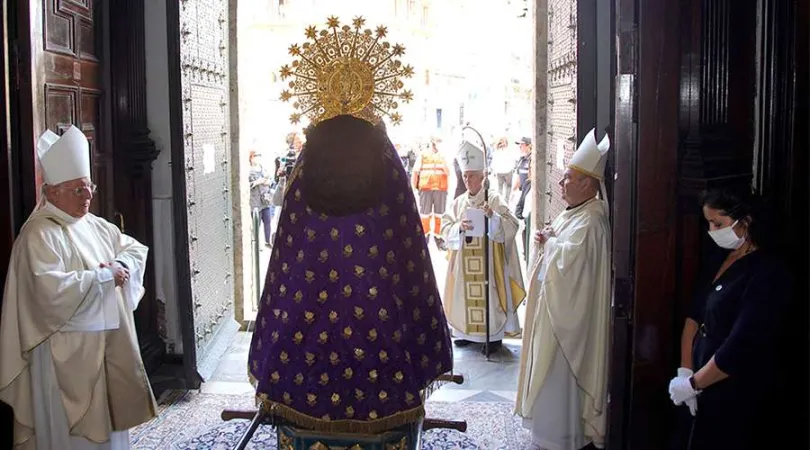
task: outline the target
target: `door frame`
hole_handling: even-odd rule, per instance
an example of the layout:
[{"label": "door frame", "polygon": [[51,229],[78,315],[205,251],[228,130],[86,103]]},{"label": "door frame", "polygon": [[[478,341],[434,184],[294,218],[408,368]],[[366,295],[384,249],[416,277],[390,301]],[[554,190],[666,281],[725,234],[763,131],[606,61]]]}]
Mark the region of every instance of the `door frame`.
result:
[{"label": "door frame", "polygon": [[[5,280],[14,238],[16,234],[17,208],[17,189],[15,185],[17,181],[16,173],[13,169],[14,157],[12,151],[12,121],[17,119],[11,113],[11,99],[17,79],[11,75],[16,72],[16,65],[13,58],[13,42],[16,31],[16,22],[14,13],[16,6],[16,0],[9,0],[0,7],[0,36],[4,36],[0,53],[0,67],[5,67],[0,80],[0,96],[3,100],[0,115],[0,138],[4,147],[3,153],[0,157],[0,179],[5,190],[1,206],[6,213],[0,220],[0,279]],[[5,403],[0,402],[0,448],[12,448],[13,442],[13,409]]]},{"label": "door frame", "polygon": [[187,202],[188,196],[186,187],[185,158],[185,141],[183,119],[183,106],[180,53],[181,49],[180,1],[166,1],[168,52],[168,65],[169,103],[170,115],[173,119],[170,126],[171,132],[171,163],[174,231],[174,248],[178,310],[183,348],[182,358],[184,370],[186,388],[198,389],[202,381],[198,371],[194,319],[194,304],[191,277]]},{"label": "door frame", "polygon": [[35,149],[33,135],[25,136],[24,130],[34,130],[33,111],[32,69],[31,56],[31,23],[28,2],[20,0],[7,0],[7,6],[9,58],[8,68],[11,80],[8,94],[9,132],[9,156],[11,173],[17,176],[9,181],[12,201],[11,215],[13,234],[15,238],[28,216],[33,210],[37,202]]},{"label": "door frame", "polygon": [[[615,75],[610,91],[613,133],[612,154],[613,171],[616,175],[609,185],[611,202],[612,252],[614,283],[613,289],[609,381],[607,447],[614,449],[628,448],[630,433],[630,418],[632,399],[632,350],[634,330],[633,320],[636,276],[637,155],[638,149],[637,122],[638,44],[638,0],[615,0],[599,8],[612,8],[609,13],[601,9],[597,14],[598,20],[611,20],[611,25],[598,24],[599,34],[597,41],[612,47],[610,73]],[[609,37],[603,34],[608,30]]]}]

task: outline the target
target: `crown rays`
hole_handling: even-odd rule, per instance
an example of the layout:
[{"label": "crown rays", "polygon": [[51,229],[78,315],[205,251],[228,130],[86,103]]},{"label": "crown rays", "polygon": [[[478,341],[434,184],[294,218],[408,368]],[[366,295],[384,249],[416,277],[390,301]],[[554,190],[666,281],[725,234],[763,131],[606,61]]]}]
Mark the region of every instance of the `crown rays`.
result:
[{"label": "crown rays", "polygon": [[295,99],[293,106],[297,110],[289,117],[292,123],[298,123],[303,115],[309,117],[313,124],[341,114],[350,114],[376,124],[384,116],[388,116],[394,124],[400,124],[402,116],[396,111],[400,104],[412,101],[414,96],[410,90],[404,90],[403,78],[411,78],[415,71],[410,65],[403,65],[398,58],[405,54],[405,47],[399,44],[392,45],[383,40],[387,35],[387,28],[381,25],[374,30],[364,28],[365,18],[355,17],[351,25],[341,25],[337,17],[332,16],[326,20],[327,28],[319,31],[315,26],[306,27],[305,32],[308,41],[301,45],[293,44],[288,51],[295,58],[290,65],[285,65],[279,70],[282,80],[291,79],[279,98],[285,102]]}]

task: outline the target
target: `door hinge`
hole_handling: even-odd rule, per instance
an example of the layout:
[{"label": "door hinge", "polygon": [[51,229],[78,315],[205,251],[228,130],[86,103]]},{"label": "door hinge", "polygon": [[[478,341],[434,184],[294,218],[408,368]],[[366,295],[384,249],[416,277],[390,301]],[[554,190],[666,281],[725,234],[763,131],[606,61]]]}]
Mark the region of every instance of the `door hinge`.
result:
[{"label": "door hinge", "polygon": [[632,278],[616,277],[614,286],[613,307],[613,314],[615,319],[622,319],[627,320],[628,323],[632,323],[633,316],[634,290],[634,281]]}]

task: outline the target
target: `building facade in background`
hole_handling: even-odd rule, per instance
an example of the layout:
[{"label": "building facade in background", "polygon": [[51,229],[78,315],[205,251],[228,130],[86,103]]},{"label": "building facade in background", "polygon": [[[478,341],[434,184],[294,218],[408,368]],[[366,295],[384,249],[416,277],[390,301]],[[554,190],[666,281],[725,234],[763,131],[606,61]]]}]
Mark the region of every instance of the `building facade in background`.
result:
[{"label": "building facade in background", "polygon": [[533,25],[524,0],[341,0],[259,0],[239,3],[238,17],[240,138],[242,154],[258,146],[266,155],[281,152],[284,146],[284,136],[291,131],[300,131],[302,127],[289,125],[290,107],[279,100],[279,95],[285,87],[279,76],[280,67],[289,62],[288,47],[304,40],[304,28],[310,25],[323,27],[326,18],[335,15],[345,24],[360,14],[367,19],[367,26],[385,25],[388,29],[387,41],[404,45],[407,51],[402,61],[414,67],[416,75],[405,83],[415,96],[411,103],[401,106],[403,125],[389,128],[392,139],[408,146],[436,135],[451,142],[457,139],[464,124],[470,122],[490,139],[506,134],[512,137],[531,135],[534,79],[532,67]]},{"label": "building facade in background", "polygon": [[545,222],[550,222],[562,212],[566,206],[557,183],[562,177],[566,166],[577,146],[577,0],[548,0],[548,27],[547,128],[546,167],[548,171],[546,178],[547,185],[539,188],[548,202],[545,207]]}]

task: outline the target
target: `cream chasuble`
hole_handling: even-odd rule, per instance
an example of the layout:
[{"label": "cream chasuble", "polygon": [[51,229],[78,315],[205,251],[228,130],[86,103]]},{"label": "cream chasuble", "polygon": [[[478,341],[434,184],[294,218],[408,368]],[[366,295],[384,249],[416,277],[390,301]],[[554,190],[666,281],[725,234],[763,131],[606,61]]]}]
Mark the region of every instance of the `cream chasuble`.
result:
[{"label": "cream chasuble", "polygon": [[[460,231],[460,225],[468,208],[481,208],[484,202],[484,195],[482,189],[476,196],[470,196],[468,192],[455,199],[442,218],[442,235],[449,248],[449,262],[443,303],[447,319],[454,330],[454,337],[475,342],[484,342],[486,338],[486,302],[484,292],[485,283],[483,256],[483,238],[474,237],[470,243],[465,242],[465,237]],[[524,285],[515,243],[515,237],[519,227],[518,221],[495,192],[489,192],[489,203],[494,215],[489,219],[490,317],[490,341],[502,340],[505,335],[518,335],[521,331],[515,311],[525,297]]]},{"label": "cream chasuble", "polygon": [[[49,203],[29,216],[14,244],[5,288],[0,335],[0,399],[14,407],[16,448],[44,450],[129,449],[128,430],[155,417],[156,405],[141,359],[135,330],[133,313],[144,293],[143,278],[148,249],[101,218],[88,214],[80,219],[73,218]],[[112,270],[99,268],[99,264],[118,260],[129,268],[130,278],[121,288],[115,288]]]},{"label": "cream chasuble", "polygon": [[609,221],[602,200],[592,199],[580,206],[563,212],[552,224],[556,237],[549,238],[531,274],[516,404],[516,413],[530,421],[535,443],[548,449],[575,450],[592,442],[600,448],[605,444],[607,371],[611,294],[611,269]]}]

